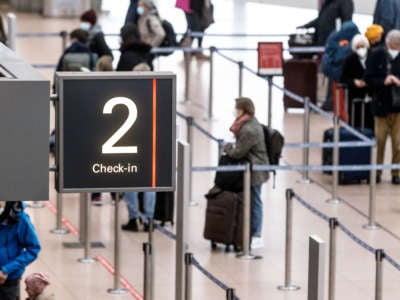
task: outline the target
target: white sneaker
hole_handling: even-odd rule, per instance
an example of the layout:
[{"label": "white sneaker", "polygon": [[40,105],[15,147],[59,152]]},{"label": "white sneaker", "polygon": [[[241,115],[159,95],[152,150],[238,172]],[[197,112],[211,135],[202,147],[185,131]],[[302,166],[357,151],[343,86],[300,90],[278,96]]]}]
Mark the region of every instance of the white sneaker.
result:
[{"label": "white sneaker", "polygon": [[251,242],[251,249],[259,249],[264,247],[264,242],[262,237],[252,237]]}]

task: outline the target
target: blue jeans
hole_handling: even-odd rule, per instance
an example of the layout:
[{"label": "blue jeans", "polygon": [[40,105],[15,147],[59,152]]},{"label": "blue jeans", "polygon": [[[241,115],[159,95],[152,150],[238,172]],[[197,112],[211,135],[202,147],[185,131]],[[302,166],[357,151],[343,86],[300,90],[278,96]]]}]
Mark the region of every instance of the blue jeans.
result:
[{"label": "blue jeans", "polygon": [[127,204],[129,219],[133,219],[140,218],[145,222],[147,222],[154,217],[155,204],[156,198],[156,192],[143,192],[143,212],[139,212],[139,201],[137,192],[129,192],[125,194],[125,200]]},{"label": "blue jeans", "polygon": [[251,191],[252,189],[252,201],[251,222],[251,233],[253,237],[260,237],[262,236],[263,214],[263,205],[261,197],[261,185],[255,185],[257,186],[252,186]]}]

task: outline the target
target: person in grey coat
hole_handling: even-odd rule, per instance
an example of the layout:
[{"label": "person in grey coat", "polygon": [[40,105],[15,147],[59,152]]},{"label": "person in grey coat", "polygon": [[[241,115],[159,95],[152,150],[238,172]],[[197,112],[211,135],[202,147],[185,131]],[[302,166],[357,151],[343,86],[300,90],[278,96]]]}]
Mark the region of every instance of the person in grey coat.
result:
[{"label": "person in grey coat", "polygon": [[375,9],[373,17],[373,24],[377,24],[382,26],[384,30],[384,36],[390,31],[394,29],[400,29],[400,0],[378,0]]},{"label": "person in grey coat", "polygon": [[[229,130],[235,135],[236,143],[227,143],[224,148],[226,154],[232,158],[237,159],[246,159],[254,165],[264,165],[268,164],[268,159],[263,128],[255,116],[255,107],[251,99],[242,97],[237,99],[235,107],[236,113],[236,117],[235,121]],[[252,248],[259,248],[263,247],[262,231],[263,213],[263,206],[261,196],[261,187],[269,178],[269,172],[253,172],[251,180],[252,200],[252,215],[251,220]]]},{"label": "person in grey coat", "polygon": [[352,18],[354,11],[354,5],[353,0],[326,0],[322,6],[320,11],[318,17],[305,25],[299,26],[299,28],[315,28],[314,44],[317,46],[324,46],[328,38],[332,31],[336,30],[336,19],[340,19],[342,23],[352,20]]}]

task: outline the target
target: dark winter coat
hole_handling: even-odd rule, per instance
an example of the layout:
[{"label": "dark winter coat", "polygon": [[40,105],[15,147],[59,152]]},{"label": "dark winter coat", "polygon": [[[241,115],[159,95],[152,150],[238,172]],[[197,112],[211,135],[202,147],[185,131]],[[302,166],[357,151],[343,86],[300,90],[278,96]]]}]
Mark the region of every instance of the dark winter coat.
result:
[{"label": "dark winter coat", "polygon": [[326,0],[319,13],[318,17],[312,21],[304,25],[303,27],[308,28],[315,28],[315,32],[314,43],[319,46],[324,46],[330,34],[335,30],[336,26],[336,19],[340,18],[343,24],[346,21],[352,20],[352,16],[354,11],[354,4],[352,0]]},{"label": "dark winter coat", "polygon": [[[264,132],[261,125],[254,116],[242,126],[239,132],[238,136],[236,138],[236,144],[227,144],[224,149],[226,154],[231,157],[235,159],[241,159],[245,158],[250,161],[254,165],[264,165],[268,164],[268,160],[266,146],[265,141]],[[265,182],[269,179],[269,172],[253,172],[252,177],[252,186],[259,185]]]},{"label": "dark winter coat", "polygon": [[203,12],[204,2],[204,0],[190,0],[190,6],[191,10],[201,16]]},{"label": "dark winter coat", "polygon": [[155,56],[151,52],[151,46],[140,42],[135,42],[133,41],[121,46],[121,54],[120,59],[117,66],[117,71],[132,71],[134,67],[141,63],[147,63],[153,71],[153,66],[152,62]]},{"label": "dark winter coat", "polygon": [[375,9],[373,19],[373,23],[378,24],[382,26],[384,30],[384,34],[387,34],[390,30],[395,29],[400,29],[400,0],[378,0]]},{"label": "dark winter coat", "polygon": [[101,29],[101,27],[97,24],[96,23],[89,31],[89,45],[90,51],[96,54],[97,54],[98,58],[99,58],[105,55],[113,57],[112,51],[106,43],[104,34]]},{"label": "dark winter coat", "polygon": [[[380,47],[371,52],[367,60],[367,66],[365,74],[365,79],[371,91],[373,100],[372,104],[373,114],[376,116],[382,117],[386,116],[390,113],[400,113],[400,108],[392,107],[392,86],[386,86],[384,82],[389,73],[388,66],[390,58],[385,47]],[[391,60],[391,73],[400,79],[400,55],[393,60]]]},{"label": "dark winter coat", "polygon": [[90,69],[93,70],[95,69],[96,60],[95,57],[87,45],[79,42],[74,42],[71,46],[67,48],[62,56],[59,61],[57,65],[56,71],[63,71],[63,61],[66,54],[71,54],[75,53],[79,54],[86,53],[91,56],[90,57]]}]

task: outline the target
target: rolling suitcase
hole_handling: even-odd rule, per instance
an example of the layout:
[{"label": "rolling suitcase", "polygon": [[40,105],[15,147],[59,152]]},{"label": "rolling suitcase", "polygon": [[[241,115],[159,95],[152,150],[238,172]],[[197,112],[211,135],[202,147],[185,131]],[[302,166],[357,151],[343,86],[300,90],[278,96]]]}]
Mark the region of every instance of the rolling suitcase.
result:
[{"label": "rolling suitcase", "polygon": [[[284,76],[284,87],[288,90],[303,97],[309,97],[312,102],[316,104],[317,96],[317,81],[318,65],[317,61],[309,59],[292,59],[285,62],[283,70]],[[285,95],[284,98],[284,106],[286,111],[289,108],[300,108],[304,107],[303,104],[296,101]]]},{"label": "rolling suitcase", "polygon": [[[345,147],[339,149],[339,165],[369,165],[371,158],[371,148],[367,146],[365,147]],[[339,184],[345,184],[360,183],[364,181],[369,182],[369,171],[339,171]],[[347,91],[345,91],[343,87],[340,86],[335,88],[335,91],[341,90],[336,94],[340,95],[339,102],[336,103],[336,113],[340,113],[340,117],[348,119],[347,112]],[[360,141],[360,139],[356,137],[345,128],[340,128],[339,135],[339,142]],[[322,154],[322,159],[323,165],[332,165],[333,149],[331,148],[324,148]],[[334,142],[334,129],[330,128],[324,132],[323,141],[326,142]],[[364,122],[362,122],[362,128],[358,130],[369,138],[373,139],[374,135],[373,129],[364,129]],[[355,111],[354,107],[360,100],[352,102],[352,111]],[[364,117],[365,111],[365,105],[362,105],[362,120]],[[355,115],[354,112],[351,116],[351,124],[354,124]],[[330,175],[333,172],[323,172]],[[345,107],[346,109],[342,111],[341,107]]]},{"label": "rolling suitcase", "polygon": [[242,215],[241,210],[242,202],[241,194],[225,191],[218,188],[214,188],[206,195],[207,201],[207,206],[205,220],[204,235],[203,233],[204,238],[211,241],[211,245],[214,250],[217,246],[217,242],[226,245],[226,251],[230,251],[230,247],[232,244],[237,252],[239,250],[242,242],[241,233]]},{"label": "rolling suitcase", "polygon": [[170,222],[173,226],[174,222],[174,205],[175,201],[174,196],[174,192],[157,192],[156,195],[156,203],[155,207],[154,220],[159,221],[161,222],[161,226],[164,226],[166,222]]}]

